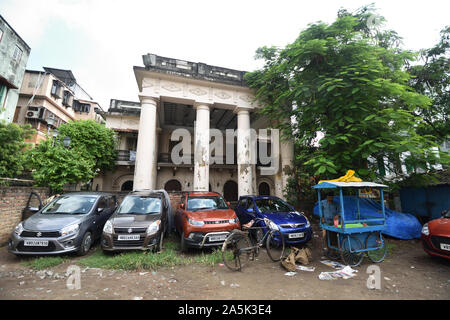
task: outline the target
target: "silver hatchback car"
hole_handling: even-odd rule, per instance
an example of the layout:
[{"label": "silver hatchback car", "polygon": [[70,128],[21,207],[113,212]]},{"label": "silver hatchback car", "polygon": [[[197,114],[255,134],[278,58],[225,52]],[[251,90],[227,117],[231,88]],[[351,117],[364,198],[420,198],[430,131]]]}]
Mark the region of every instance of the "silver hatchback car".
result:
[{"label": "silver hatchback car", "polygon": [[89,250],[94,241],[101,236],[104,225],[114,211],[117,206],[116,195],[97,192],[79,192],[65,194],[58,197],[36,213],[16,226],[10,237],[8,245],[8,251],[17,255],[45,255],[75,252],[79,255],[85,255]]}]

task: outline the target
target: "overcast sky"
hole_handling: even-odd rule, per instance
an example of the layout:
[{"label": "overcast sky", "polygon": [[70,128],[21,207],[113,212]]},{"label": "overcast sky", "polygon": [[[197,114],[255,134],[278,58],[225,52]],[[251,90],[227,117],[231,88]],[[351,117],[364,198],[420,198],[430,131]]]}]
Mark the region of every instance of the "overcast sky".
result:
[{"label": "overcast sky", "polygon": [[387,19],[387,27],[396,30],[404,39],[404,48],[416,50],[433,46],[439,40],[439,31],[450,24],[450,0],[409,1],[391,0],[317,0],[313,1],[219,0],[159,0],[0,0],[0,13],[28,44],[32,48],[26,69],[41,70],[43,66],[72,70],[78,82],[104,109],[108,108],[110,99],[138,101],[138,90],[132,67],[143,66],[142,55],[148,53],[247,71],[252,71],[262,64],[254,59],[255,50],[262,45],[284,46],[294,40],[302,29],[319,20],[330,23],[334,21],[338,10],[342,7],[352,11],[374,1],[379,14]]}]

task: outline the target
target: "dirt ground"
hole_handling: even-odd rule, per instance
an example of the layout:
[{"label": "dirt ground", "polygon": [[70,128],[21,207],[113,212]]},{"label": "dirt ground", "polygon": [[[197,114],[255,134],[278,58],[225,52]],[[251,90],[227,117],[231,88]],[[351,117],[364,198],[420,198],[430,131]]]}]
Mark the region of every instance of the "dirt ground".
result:
[{"label": "dirt ground", "polygon": [[155,272],[147,271],[117,271],[97,269],[81,268],[81,289],[67,289],[65,273],[76,257],[56,267],[39,272],[34,271],[23,265],[22,260],[8,253],[6,247],[0,248],[0,299],[8,300],[25,299],[76,299],[101,300],[105,299],[150,300],[166,300],[177,299],[198,300],[267,299],[271,300],[310,299],[360,299],[364,300],[383,299],[433,299],[446,300],[450,299],[450,261],[431,257],[424,252],[419,240],[406,241],[391,239],[386,239],[393,248],[384,262],[377,265],[381,268],[381,289],[367,289],[367,268],[372,264],[366,256],[363,262],[357,269],[357,276],[349,279],[321,280],[317,277],[321,272],[334,271],[331,267],[322,264],[321,240],[316,230],[313,245],[313,262],[308,266],[315,267],[315,272],[299,271],[293,276],[288,276],[279,263],[273,263],[268,257],[265,251],[261,251],[257,261],[250,262],[241,272],[233,272],[220,265],[209,267],[197,264],[160,269]]}]

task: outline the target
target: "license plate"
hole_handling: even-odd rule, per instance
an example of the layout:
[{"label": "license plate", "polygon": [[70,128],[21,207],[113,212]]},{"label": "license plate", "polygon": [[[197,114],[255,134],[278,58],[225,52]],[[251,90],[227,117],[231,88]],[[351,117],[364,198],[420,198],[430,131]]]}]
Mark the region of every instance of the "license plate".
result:
[{"label": "license plate", "polygon": [[287,236],[291,239],[292,238],[302,238],[304,237],[304,233],[292,233]]},{"label": "license plate", "polygon": [[209,236],[209,241],[211,242],[220,241],[224,241],[227,237],[227,235],[221,235],[217,236]]},{"label": "license plate", "polygon": [[48,246],[48,241],[44,240],[25,240],[24,243],[25,246],[39,246],[44,247]]},{"label": "license plate", "polygon": [[450,251],[450,246],[449,244],[445,244],[441,243],[440,246],[441,249],[444,250]]},{"label": "license plate", "polygon": [[140,240],[140,235],[119,235],[118,238],[119,241],[134,240]]}]

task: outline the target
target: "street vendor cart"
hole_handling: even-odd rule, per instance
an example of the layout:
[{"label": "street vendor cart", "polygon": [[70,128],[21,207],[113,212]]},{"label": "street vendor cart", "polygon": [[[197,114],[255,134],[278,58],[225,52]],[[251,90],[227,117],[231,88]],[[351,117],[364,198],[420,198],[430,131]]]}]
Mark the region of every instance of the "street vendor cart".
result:
[{"label": "street vendor cart", "polygon": [[[323,181],[313,187],[318,193],[320,221],[320,225],[326,232],[326,239],[328,246],[329,252],[334,252],[337,258],[340,256],[345,264],[352,266],[358,266],[362,261],[365,253],[373,262],[377,263],[383,261],[386,255],[386,245],[382,235],[385,225],[386,218],[385,211],[383,189],[388,186],[371,182],[353,182],[331,181]],[[321,193],[323,189],[331,189],[339,193],[339,204],[338,209],[339,221],[332,224],[325,222],[324,215],[321,203],[322,202]],[[369,188],[379,190],[381,205],[381,212],[367,212],[360,210],[359,201],[360,201],[359,190]],[[356,210],[352,208],[345,208],[344,203],[344,190],[350,190],[351,189],[356,190]]]}]

